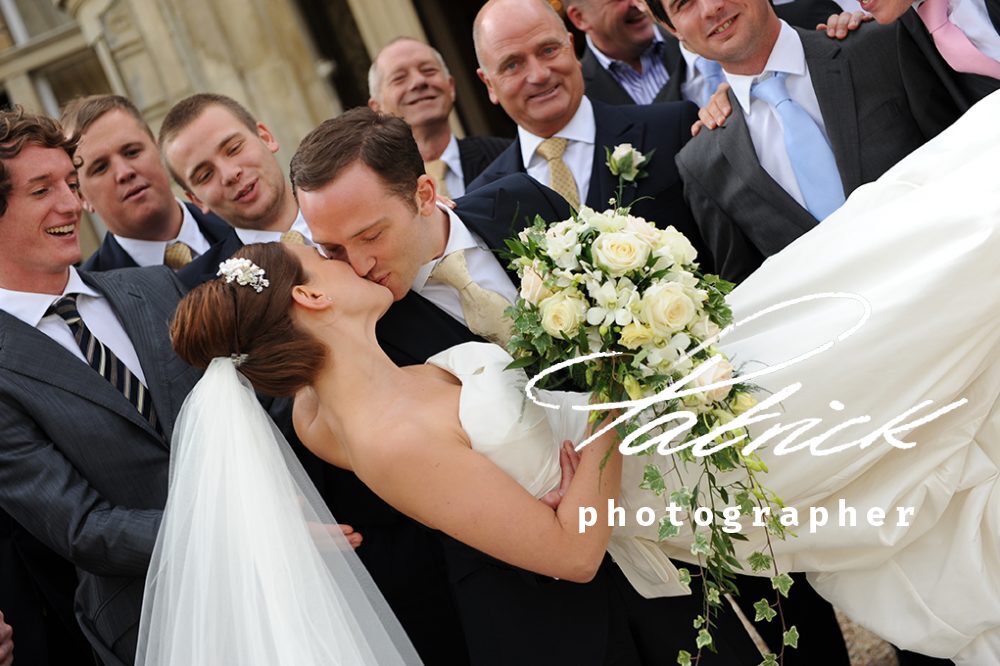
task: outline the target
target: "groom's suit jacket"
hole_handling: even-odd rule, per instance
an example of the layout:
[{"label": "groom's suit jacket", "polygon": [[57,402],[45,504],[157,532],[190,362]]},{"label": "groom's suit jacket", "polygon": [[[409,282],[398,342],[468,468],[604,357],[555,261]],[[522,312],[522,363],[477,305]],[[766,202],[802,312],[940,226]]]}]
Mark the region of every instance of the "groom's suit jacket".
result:
[{"label": "groom's suit jacket", "polygon": [[163,433],[157,432],[113,385],[49,337],[0,310],[0,507],[44,544],[77,566],[80,581],[75,599],[76,615],[85,634],[105,665],[131,664],[134,658],[144,581],[166,497],[170,438],[175,419],[185,397],[201,375],[173,354],[168,335],[168,323],[184,288],[167,267],[80,274],[85,281],[106,297],[137,352]]},{"label": "groom's suit jacket", "polygon": [[[864,25],[841,43],[830,39],[822,32],[799,30],[809,72],[846,195],[876,178],[945,127],[913,111],[921,105],[936,104],[935,98],[945,98],[944,90],[924,89],[928,97],[917,99],[902,80],[893,26]],[[733,113],[724,126],[712,131],[702,131],[676,156],[687,198],[701,234],[713,256],[716,270],[726,279],[740,281],[756,269],[765,258],[777,252],[819,223],[807,210],[796,202],[760,165],[741,106],[730,91]],[[926,66],[918,79],[931,80],[934,74]]]},{"label": "groom's suit jacket", "polygon": [[[586,205],[596,210],[606,209],[610,198],[617,197],[618,178],[612,175],[606,164],[606,149],[627,143],[646,154],[656,150],[646,168],[648,175],[625,187],[622,198],[625,203],[634,203],[632,212],[662,227],[672,225],[687,236],[699,252],[703,269],[710,269],[690,211],[684,200],[682,183],[673,158],[691,138],[690,128],[697,119],[697,107],[687,102],[677,102],[636,106],[613,106],[592,100],[596,130],[593,163]],[[517,139],[470,185],[469,192],[510,174],[527,173],[521,157],[521,141]]]}]

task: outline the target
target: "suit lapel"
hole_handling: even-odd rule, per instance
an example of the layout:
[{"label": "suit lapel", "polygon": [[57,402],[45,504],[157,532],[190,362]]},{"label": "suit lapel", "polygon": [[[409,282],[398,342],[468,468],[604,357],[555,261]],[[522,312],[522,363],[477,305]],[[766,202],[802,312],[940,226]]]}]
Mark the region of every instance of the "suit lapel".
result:
[{"label": "suit lapel", "polygon": [[[159,310],[149,306],[147,299],[135,282],[122,283],[118,274],[98,273],[81,273],[81,277],[89,284],[104,294],[125,331],[135,350],[146,379],[146,384],[163,427],[165,436],[168,443],[177,407],[173,404],[168,387],[170,383],[164,364],[170,352],[162,347],[166,338],[163,329],[169,325],[168,314],[161,320],[150,314]],[[156,433],[140,415],[138,419],[150,433]],[[132,412],[137,412],[132,406]]]},{"label": "suit lapel", "polygon": [[823,33],[798,30],[803,46],[810,76],[841,178],[846,195],[862,184],[861,155],[861,146],[855,100],[854,87],[849,64],[846,58],[839,58],[840,47]]},{"label": "suit lapel", "polygon": [[[597,211],[607,208],[609,199],[617,194],[618,179],[612,175],[606,164],[606,149],[612,149],[619,144],[628,143],[641,150],[643,144],[643,127],[633,121],[628,113],[593,100],[593,107],[596,126],[593,164],[586,204]],[[632,201],[631,193],[625,192],[624,197],[626,201]],[[633,182],[628,188],[636,187]]]},{"label": "suit lapel", "polygon": [[399,301],[394,303],[378,323],[376,333],[380,345],[393,361],[401,365],[412,365],[424,363],[427,358],[447,348],[465,342],[482,340],[459,322],[419,294],[411,291]]},{"label": "suit lapel", "polygon": [[721,150],[732,167],[746,182],[749,188],[774,207],[780,213],[777,217],[759,221],[764,225],[780,224],[787,220],[804,231],[811,229],[817,224],[816,220],[785,191],[764,169],[759,162],[742,109],[734,94],[730,91],[729,95],[733,113],[726,125],[712,132],[712,136],[717,138]]},{"label": "suit lapel", "polygon": [[43,333],[5,312],[0,311],[0,367],[71,393],[119,415],[143,429],[166,449],[166,444],[136,409],[122,394],[88,365]]}]

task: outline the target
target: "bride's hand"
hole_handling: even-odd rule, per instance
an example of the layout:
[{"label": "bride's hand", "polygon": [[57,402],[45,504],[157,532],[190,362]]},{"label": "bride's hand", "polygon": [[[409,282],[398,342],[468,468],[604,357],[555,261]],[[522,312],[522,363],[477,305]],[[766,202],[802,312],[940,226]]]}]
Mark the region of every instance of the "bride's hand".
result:
[{"label": "bride's hand", "polygon": [[352,526],[344,524],[338,524],[338,526],[350,545],[356,549],[361,545],[362,539],[362,535],[354,530]]},{"label": "bride's hand", "polygon": [[580,462],[580,454],[576,452],[572,442],[569,440],[564,441],[560,450],[560,458],[561,480],[559,488],[550,492],[539,499],[554,510],[557,509],[571,481],[575,474]]}]

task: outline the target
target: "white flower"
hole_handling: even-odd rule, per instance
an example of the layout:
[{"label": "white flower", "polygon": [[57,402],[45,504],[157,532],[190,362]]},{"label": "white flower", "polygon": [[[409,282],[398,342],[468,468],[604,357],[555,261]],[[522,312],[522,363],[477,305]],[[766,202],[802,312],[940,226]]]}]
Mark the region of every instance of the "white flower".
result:
[{"label": "white flower", "polygon": [[[725,358],[721,358],[711,369],[694,379],[691,383],[691,388],[701,388],[715,383],[732,379],[733,375],[733,367]],[[695,394],[703,401],[708,403],[721,401],[729,395],[732,387],[729,385],[715,388],[703,393]]]},{"label": "white flower", "polygon": [[688,295],[682,285],[670,282],[661,282],[650,287],[641,298],[641,317],[650,327],[657,336],[666,338],[676,332],[683,330],[687,324],[697,315],[697,309],[694,302]]},{"label": "white flower", "polygon": [[618,215],[613,211],[606,211],[598,212],[585,206],[578,212],[578,216],[584,224],[601,232],[612,232],[619,231],[624,228],[626,221],[625,217]]},{"label": "white flower", "polygon": [[707,314],[699,318],[695,323],[690,326],[690,332],[697,337],[704,340],[717,334],[721,330],[715,323],[711,321]]},{"label": "white flower", "polygon": [[226,283],[236,282],[241,286],[249,286],[259,293],[265,288],[269,286],[269,281],[264,277],[266,272],[247,258],[233,258],[220,263],[217,275],[225,278]]},{"label": "white flower", "polygon": [[643,218],[630,215],[626,218],[623,229],[625,232],[630,233],[648,243],[651,248],[656,248],[661,241],[662,235],[661,230],[656,227],[653,223],[649,222]]},{"label": "white flower", "polygon": [[573,271],[579,267],[578,257],[581,247],[578,240],[577,225],[571,219],[554,225],[546,231],[546,250],[548,255],[559,267]]},{"label": "white flower", "polygon": [[639,171],[645,160],[644,155],[633,147],[630,143],[616,145],[607,160],[607,165],[612,174],[620,177],[628,182],[633,182],[639,174]]},{"label": "white flower", "polygon": [[620,335],[620,343],[625,347],[629,349],[634,350],[645,344],[649,343],[654,338],[649,328],[637,322],[632,322],[622,328]]},{"label": "white flower", "polygon": [[542,300],[539,306],[542,328],[553,337],[571,337],[575,335],[585,320],[588,305],[580,295],[568,291],[559,293]]},{"label": "white flower", "polygon": [[587,282],[588,295],[596,304],[587,311],[587,323],[593,326],[608,326],[613,323],[623,326],[630,323],[633,319],[633,311],[638,309],[639,297],[634,284],[626,278],[621,278],[616,284],[614,280],[602,282],[592,279]]},{"label": "white flower", "polygon": [[622,232],[600,233],[592,245],[593,256],[595,263],[612,275],[617,277],[642,267],[646,262],[649,256],[651,248],[647,242],[633,234]]},{"label": "white flower", "polygon": [[685,235],[672,226],[668,226],[667,228],[659,231],[659,239],[658,246],[664,250],[663,254],[668,253],[677,264],[684,265],[689,264],[695,261],[697,257],[697,252],[691,243]]},{"label": "white flower", "polygon": [[541,301],[553,294],[545,285],[543,280],[539,274],[534,268],[529,267],[524,270],[521,280],[520,296],[529,303],[536,305]]}]

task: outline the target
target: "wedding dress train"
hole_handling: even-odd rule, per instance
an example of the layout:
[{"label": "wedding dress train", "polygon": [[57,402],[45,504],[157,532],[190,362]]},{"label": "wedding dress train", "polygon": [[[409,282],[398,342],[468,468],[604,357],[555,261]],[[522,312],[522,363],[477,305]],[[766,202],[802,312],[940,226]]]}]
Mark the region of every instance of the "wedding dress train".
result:
[{"label": "wedding dress train", "polygon": [[[874,182],[857,190],[840,210],[766,263],[729,296],[736,322],[777,304],[816,294],[839,294],[784,307],[736,329],[719,344],[744,374],[772,367],[829,342],[829,350],[753,380],[759,386],[758,401],[796,382],[803,387],[782,401],[773,418],[750,427],[757,438],[774,424],[813,424],[796,442],[840,427],[816,448],[821,450],[859,440],[888,423],[901,426],[887,436],[828,455],[814,455],[807,449],[776,456],[777,436],[758,450],[770,469],[760,480],[799,513],[800,525],[788,539],[773,541],[778,566],[785,571],[806,571],[815,588],[845,614],[900,647],[970,665],[1000,663],[1000,308],[1000,123],[1000,92],[971,109],[962,120]],[[523,371],[502,371],[511,358],[499,347],[472,343],[449,349],[429,360],[459,377],[463,383],[460,415],[472,443],[538,498],[559,484],[556,444],[565,437],[580,441],[586,414],[569,408],[587,401],[579,394],[542,393],[541,400],[563,405],[557,413],[526,401]],[[646,505],[663,513],[664,498],[639,490],[644,464],[655,461],[665,470],[671,463],[662,457],[629,456],[624,467],[621,501],[628,524],[614,531],[609,550],[638,591],[648,596],[682,593],[667,556],[691,562],[692,530],[657,545],[656,528],[637,525],[635,510]],[[765,548],[765,531],[744,521],[742,555]],[[693,484],[699,469],[692,466],[668,477],[672,487]],[[827,510],[828,523],[811,532],[807,525],[811,507]],[[855,509],[857,526],[839,525],[840,501]],[[871,508],[885,510],[884,525],[869,524],[866,519]],[[915,427],[903,427],[950,405],[952,410]],[[897,507],[913,510],[901,522]]]}]

